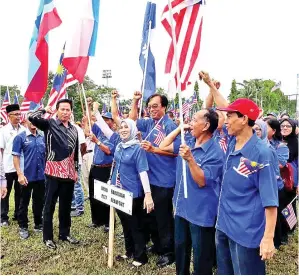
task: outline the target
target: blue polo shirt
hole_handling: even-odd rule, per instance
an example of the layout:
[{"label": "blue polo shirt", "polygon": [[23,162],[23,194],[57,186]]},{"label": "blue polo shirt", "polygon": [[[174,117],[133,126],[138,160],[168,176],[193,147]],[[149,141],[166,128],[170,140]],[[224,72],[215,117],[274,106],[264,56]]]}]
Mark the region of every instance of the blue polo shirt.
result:
[{"label": "blue polo shirt", "polygon": [[93,160],[93,164],[96,165],[101,165],[112,164],[113,160],[113,156],[114,154],[115,148],[114,144],[110,142],[108,138],[105,136],[101,130],[98,125],[94,124],[92,128],[92,131],[99,140],[106,146],[110,149],[111,153],[112,154],[108,155],[101,150],[99,146],[95,144],[94,155]]},{"label": "blue polo shirt", "polygon": [[[146,152],[141,148],[139,144],[134,144],[129,147],[125,148],[121,146],[116,147],[116,150],[114,155],[115,165],[113,171],[111,182],[114,185],[116,185],[116,177],[118,172],[119,178],[122,189],[132,192],[134,198],[140,197],[144,195],[143,188],[140,178],[139,173],[149,170],[146,156]],[[118,134],[114,133],[110,139],[113,143],[118,144],[120,141]]]},{"label": "blue polo shirt", "polygon": [[[218,202],[218,192],[220,185],[220,179],[222,172],[224,160],[224,155],[221,149],[214,139],[212,138],[199,147],[195,148],[195,138],[190,139],[186,139],[186,143],[191,149],[192,154],[199,167],[204,171],[205,181],[205,186],[201,187],[195,182],[191,174],[188,164],[186,164],[187,180],[187,188],[188,198],[184,199],[184,188],[182,170],[182,159],[179,155],[177,159],[176,183],[173,200],[173,204],[176,216],[180,216],[193,224],[204,227],[214,227],[216,219]],[[178,153],[181,142],[180,139],[176,139],[174,143],[174,152]]]},{"label": "blue polo shirt", "polygon": [[276,140],[271,139],[270,142],[271,145],[276,151],[279,163],[283,166],[285,166],[286,165],[289,158],[289,148],[283,142]]},{"label": "blue polo shirt", "polygon": [[14,138],[12,150],[12,155],[19,156],[24,155],[24,174],[28,181],[29,182],[44,180],[45,178],[44,172],[45,168],[45,158],[46,158],[45,154],[46,146],[45,148],[44,136],[43,136],[37,132],[36,137],[27,129],[21,133]]},{"label": "blue polo shirt", "polygon": [[[223,232],[230,238],[242,246],[249,248],[258,248],[264,233],[265,225],[265,207],[278,206],[278,191],[276,175],[274,167],[276,165],[271,151],[267,145],[254,134],[241,150],[235,151],[236,140],[233,136],[228,146],[223,173],[222,187],[220,195],[216,228]],[[251,162],[252,166],[244,166],[244,158]],[[254,161],[257,162],[261,168],[257,170]]]},{"label": "blue polo shirt", "polygon": [[[164,156],[147,152],[146,154],[149,166],[149,172],[148,172],[150,184],[157,186],[166,188],[170,188],[174,187],[175,183],[176,158],[172,157]],[[137,119],[137,126],[138,130],[144,132],[146,138],[150,131],[154,128],[157,121],[151,119]],[[159,125],[162,125],[162,133],[166,136],[178,127],[166,114],[159,123]],[[159,144],[154,143],[158,134],[158,131],[154,130],[147,139],[147,141],[151,142],[154,146],[158,148]]]}]

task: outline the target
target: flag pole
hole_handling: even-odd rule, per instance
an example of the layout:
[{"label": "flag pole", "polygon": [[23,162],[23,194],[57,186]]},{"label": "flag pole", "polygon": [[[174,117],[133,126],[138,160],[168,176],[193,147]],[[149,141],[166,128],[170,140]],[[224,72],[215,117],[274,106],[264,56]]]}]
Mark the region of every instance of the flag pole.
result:
[{"label": "flag pole", "polygon": [[[185,144],[184,134],[182,105],[181,85],[180,80],[180,73],[178,56],[177,49],[176,33],[175,32],[173,20],[173,13],[172,9],[171,0],[168,0],[169,13],[172,32],[172,38],[174,50],[174,56],[176,64],[176,68],[177,86],[177,91],[179,98],[180,119],[181,137],[182,144]],[[182,159],[183,178],[184,190],[184,197],[187,198],[188,196],[187,188],[186,169],[186,163],[184,159]]]},{"label": "flag pole", "polygon": [[81,84],[82,92],[86,107],[86,112],[89,125],[90,133],[91,131],[91,124],[90,115],[89,113],[87,101],[85,91],[83,84],[82,82]]},{"label": "flag pole", "polygon": [[152,21],[150,19],[149,23],[149,27],[148,38],[146,52],[145,66],[143,74],[142,91],[141,90],[142,96],[140,106],[139,114],[139,118],[141,118],[142,109],[143,103],[144,93],[145,83],[147,67],[148,62],[149,48],[151,32]]}]

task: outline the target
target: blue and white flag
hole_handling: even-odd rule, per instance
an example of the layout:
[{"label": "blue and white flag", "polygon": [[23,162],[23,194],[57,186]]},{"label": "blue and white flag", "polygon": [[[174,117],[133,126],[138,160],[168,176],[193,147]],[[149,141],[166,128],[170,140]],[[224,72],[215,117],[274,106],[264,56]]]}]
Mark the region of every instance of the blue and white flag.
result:
[{"label": "blue and white flag", "polygon": [[[144,74],[144,78],[143,81],[144,83],[143,100],[148,100],[146,99],[156,92],[156,79],[155,60],[151,50],[151,34],[149,39],[149,34],[155,29],[156,25],[156,4],[154,3],[148,2],[146,8],[142,36],[141,50],[139,58],[139,62]],[[143,88],[143,82],[142,85]]]}]

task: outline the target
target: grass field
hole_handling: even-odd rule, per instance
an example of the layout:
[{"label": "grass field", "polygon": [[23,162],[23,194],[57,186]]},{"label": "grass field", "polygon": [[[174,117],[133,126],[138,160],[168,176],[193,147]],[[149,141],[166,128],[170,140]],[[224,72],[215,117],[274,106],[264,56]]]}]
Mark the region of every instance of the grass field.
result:
[{"label": "grass field", "polygon": [[[112,269],[107,269],[107,255],[103,247],[108,246],[108,234],[104,233],[102,228],[96,229],[90,229],[86,227],[90,222],[90,215],[89,200],[85,204],[85,214],[81,217],[72,219],[72,227],[71,231],[72,235],[80,240],[80,245],[71,245],[61,242],[57,242],[58,247],[56,251],[48,250],[42,242],[42,234],[33,233],[33,219],[30,206],[29,223],[30,236],[26,241],[19,238],[17,222],[13,221],[8,228],[1,228],[1,269],[1,275],[16,274],[66,274],[70,275],[79,274],[135,274],[140,275],[144,274],[163,275],[175,274],[175,264],[162,269],[157,269],[155,265],[157,257],[149,254],[150,262],[138,270],[129,268],[128,263],[115,263]],[[288,246],[282,246],[275,256],[275,258],[267,263],[267,274],[290,275],[298,275],[298,230],[296,234],[290,237]],[[117,225],[114,250],[115,254],[124,253],[123,239],[119,237],[122,229],[118,220]],[[58,227],[57,204],[54,219],[54,240],[57,241],[58,231]],[[13,214],[11,209],[9,216],[11,219]],[[13,198],[11,195],[11,203]]]}]

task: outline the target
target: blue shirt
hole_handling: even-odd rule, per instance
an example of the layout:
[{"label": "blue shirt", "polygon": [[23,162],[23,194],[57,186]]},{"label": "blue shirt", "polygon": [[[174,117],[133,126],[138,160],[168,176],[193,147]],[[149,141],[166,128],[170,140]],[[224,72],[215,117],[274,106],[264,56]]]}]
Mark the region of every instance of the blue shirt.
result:
[{"label": "blue shirt", "polygon": [[[254,133],[253,135],[241,150],[235,151],[236,140],[233,136],[228,146],[223,173],[222,187],[220,195],[216,228],[223,232],[234,241],[243,246],[249,248],[258,248],[264,233],[265,225],[265,207],[274,206],[278,206],[278,191],[276,175],[274,167],[276,165],[271,150]],[[244,166],[244,158],[250,161],[251,166]],[[252,161],[257,162],[262,167],[259,170]]]},{"label": "blue shirt", "polygon": [[111,153],[112,154],[108,155],[102,151],[98,145],[95,145],[93,161],[94,166],[95,165],[101,165],[112,164],[113,160],[113,156],[114,154],[115,148],[114,144],[110,142],[108,138],[104,135],[99,127],[95,124],[94,124],[92,128],[92,131],[99,140],[102,143],[110,149]]},{"label": "blue shirt", "polygon": [[46,179],[44,174],[45,168],[45,160],[46,156],[45,155],[46,148],[45,146],[44,137],[37,132],[35,137],[28,129],[15,137],[13,142],[12,155],[19,156],[24,155],[24,174],[28,181],[29,182],[37,181]]},{"label": "blue shirt", "polygon": [[[148,173],[150,184],[161,187],[170,188],[174,187],[175,181],[176,158],[172,157],[164,156],[147,152],[146,154],[149,166],[149,171]],[[156,122],[152,119],[137,119],[137,126],[138,130],[144,132],[146,137],[155,126]],[[162,125],[162,133],[166,136],[178,127],[166,114],[159,123],[159,125]],[[158,134],[158,131],[154,130],[146,140],[150,142],[156,147],[160,146],[154,142]]]},{"label": "blue shirt", "polygon": [[[114,185],[119,185],[117,182],[117,174],[119,174],[119,178],[120,184],[122,189],[132,192],[134,198],[143,196],[144,194],[142,185],[139,174],[144,171],[148,171],[148,164],[146,156],[146,152],[141,148],[139,144],[134,144],[129,147],[125,148],[121,146],[116,147],[115,156],[114,154],[115,165],[113,171],[111,182]],[[110,139],[113,143],[118,144],[120,140],[118,134],[114,133]]]},{"label": "blue shirt", "polygon": [[280,164],[283,166],[285,166],[286,165],[289,158],[289,147],[288,149],[287,145],[280,141],[271,139],[270,142],[271,145],[276,151],[279,163]]},{"label": "blue shirt", "polygon": [[[219,176],[221,176],[224,162],[224,155],[218,144],[217,144],[213,138],[210,139],[205,143],[199,147],[195,147],[195,138],[186,140],[186,143],[191,149],[192,154],[199,167],[204,171],[205,181],[205,186],[201,187],[195,182],[191,174],[188,164],[186,164],[187,180],[187,188],[188,198],[184,199],[184,188],[182,170],[182,159],[179,155],[177,162],[176,184],[174,193],[173,204],[176,216],[180,216],[193,224],[204,227],[214,227],[216,219],[218,202],[218,192],[220,184],[220,180]],[[174,143],[174,152],[178,154],[180,143],[181,145],[180,139],[176,139]]]}]

